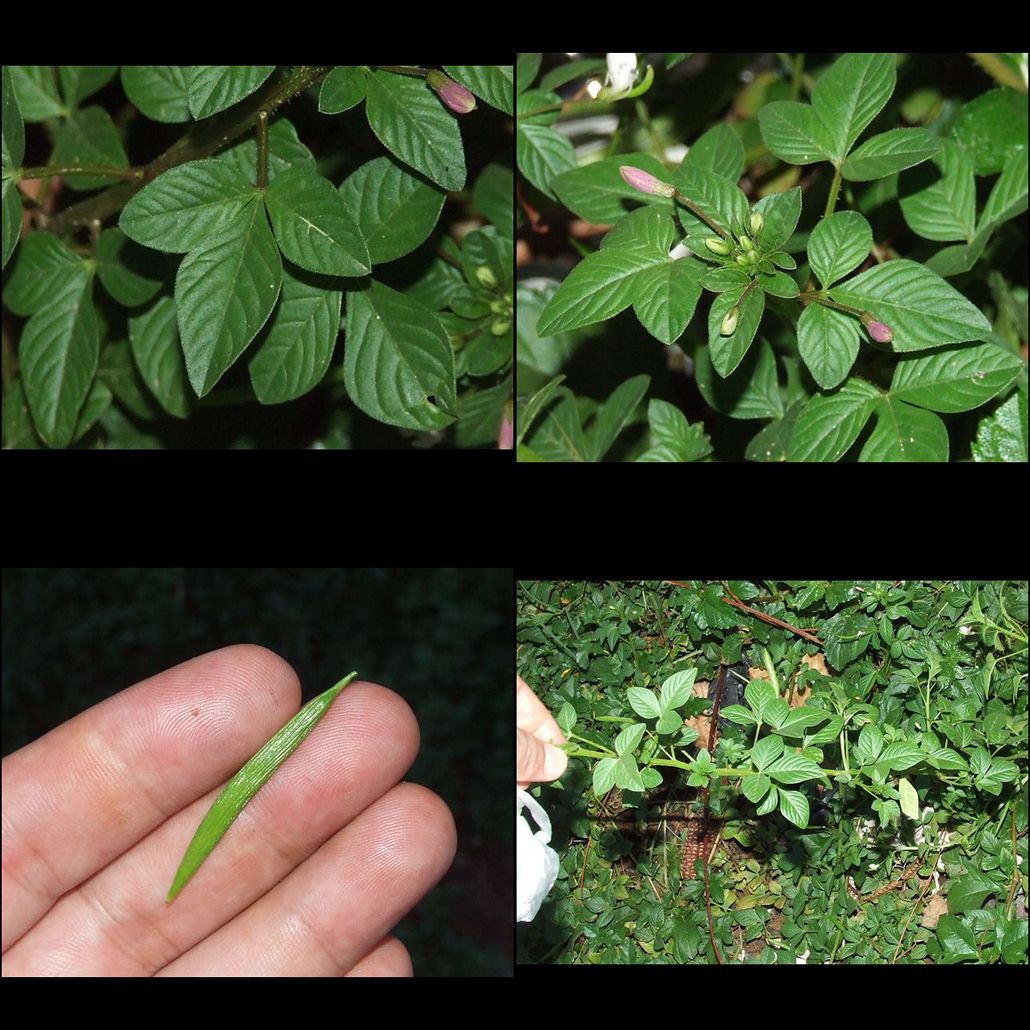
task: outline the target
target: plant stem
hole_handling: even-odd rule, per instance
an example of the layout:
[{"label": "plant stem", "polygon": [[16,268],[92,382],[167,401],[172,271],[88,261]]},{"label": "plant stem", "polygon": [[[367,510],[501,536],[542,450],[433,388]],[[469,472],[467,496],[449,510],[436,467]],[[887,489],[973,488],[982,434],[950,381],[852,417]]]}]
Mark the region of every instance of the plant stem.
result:
[{"label": "plant stem", "polygon": [[259,111],[257,122],[257,170],[256,187],[260,190],[264,190],[267,186],[268,142],[268,115],[266,111]]},{"label": "plant stem", "polygon": [[102,164],[88,165],[56,166],[47,166],[22,169],[19,174],[19,179],[36,179],[75,174],[87,174],[107,176],[130,180],[142,179],[145,171],[141,168],[124,168]]},{"label": "plant stem", "polygon": [[674,199],[687,206],[689,210],[716,232],[725,239],[729,239],[730,235],[728,231],[724,229],[688,198],[677,190],[674,194]]},{"label": "plant stem", "polygon": [[375,65],[376,68],[393,73],[425,78],[428,73],[425,69],[397,66]]},{"label": "plant stem", "polygon": [[826,208],[824,213],[824,217],[828,217],[833,213],[838,196],[841,183],[841,174],[840,169],[835,166],[834,177],[831,185]]}]

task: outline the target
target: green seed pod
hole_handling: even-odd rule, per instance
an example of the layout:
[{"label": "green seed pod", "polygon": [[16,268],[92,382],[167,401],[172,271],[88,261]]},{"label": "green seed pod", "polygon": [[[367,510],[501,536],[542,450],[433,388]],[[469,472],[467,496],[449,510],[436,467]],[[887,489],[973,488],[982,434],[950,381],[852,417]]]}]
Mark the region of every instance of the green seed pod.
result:
[{"label": "green seed pod", "polygon": [[497,286],[497,281],[496,277],[492,271],[488,266],[483,265],[475,268],[475,276],[478,282],[483,286],[487,288],[493,288]]},{"label": "green seed pod", "polygon": [[720,330],[721,335],[726,336],[732,335],[735,331],[739,320],[740,312],[739,307],[734,306],[723,319]]},{"label": "green seed pod", "polygon": [[754,245],[750,238],[745,235],[740,235],[739,240],[741,249],[746,252],[750,252],[754,250]]},{"label": "green seed pod", "polygon": [[750,228],[753,236],[757,236],[762,230],[764,223],[764,219],[761,213],[755,210],[751,215],[750,220]]},{"label": "green seed pod", "polygon": [[722,240],[717,238],[709,238],[705,240],[706,247],[712,252],[719,255],[726,256],[730,254],[731,248],[729,244]]},{"label": "green seed pod", "polygon": [[748,266],[748,257],[744,254],[738,254],[736,257],[736,261],[739,265],[744,266]]}]

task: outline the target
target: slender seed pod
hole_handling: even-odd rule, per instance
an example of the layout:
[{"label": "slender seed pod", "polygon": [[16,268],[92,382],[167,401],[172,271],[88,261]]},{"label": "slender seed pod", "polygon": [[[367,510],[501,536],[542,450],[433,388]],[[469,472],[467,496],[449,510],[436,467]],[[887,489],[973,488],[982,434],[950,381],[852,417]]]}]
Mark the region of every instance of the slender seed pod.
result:
[{"label": "slender seed pod", "polygon": [[182,859],[167,896],[166,903],[171,903],[200,867],[250,800],[286,759],[306,738],[325,714],[339,693],[358,673],[352,672],[326,691],[305,704],[292,719],[270,738],[225,786],[199,825]]}]

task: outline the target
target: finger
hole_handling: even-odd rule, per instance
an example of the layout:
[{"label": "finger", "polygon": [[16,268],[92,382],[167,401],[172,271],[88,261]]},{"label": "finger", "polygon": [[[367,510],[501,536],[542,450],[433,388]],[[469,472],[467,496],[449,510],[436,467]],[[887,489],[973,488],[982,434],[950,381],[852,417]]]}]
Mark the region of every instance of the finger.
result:
[{"label": "finger", "polygon": [[517,730],[517,781],[521,784],[555,780],[563,774],[567,766],[567,755],[559,749],[521,730]]},{"label": "finger", "polygon": [[369,953],[350,969],[347,975],[351,977],[366,976],[411,977],[413,973],[411,958],[405,946],[396,937],[388,936]]},{"label": "finger", "polygon": [[542,740],[565,744],[566,739],[561,729],[546,707],[521,678],[517,676],[517,726]]}]

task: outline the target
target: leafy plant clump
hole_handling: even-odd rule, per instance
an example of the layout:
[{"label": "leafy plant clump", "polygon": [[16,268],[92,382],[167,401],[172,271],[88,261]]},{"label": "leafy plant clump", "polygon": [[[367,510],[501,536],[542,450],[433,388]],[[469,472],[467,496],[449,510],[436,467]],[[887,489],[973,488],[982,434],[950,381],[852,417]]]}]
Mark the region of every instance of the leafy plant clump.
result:
[{"label": "leafy plant clump", "polygon": [[571,963],[1025,963],[1027,959],[1027,583],[1022,581],[670,582],[528,582],[519,584],[517,669],[555,715],[568,740],[569,768],[559,782],[534,789],[553,822],[552,844],[560,855],[559,879],[536,920],[520,931],[520,961]]},{"label": "leafy plant clump", "polygon": [[510,132],[513,104],[512,66],[367,66],[352,67],[278,66],[5,66],[2,71],[4,324],[3,437],[4,447],[511,447],[513,303],[512,182]]},{"label": "leafy plant clump", "polygon": [[[517,66],[517,153],[528,272],[518,287],[519,459],[530,461],[639,461],[1027,461],[1027,63],[1026,54],[925,55],[856,54],[804,55],[609,54],[606,59],[544,61],[544,54],[521,54]],[[555,236],[567,232],[569,260],[555,250]]]}]

